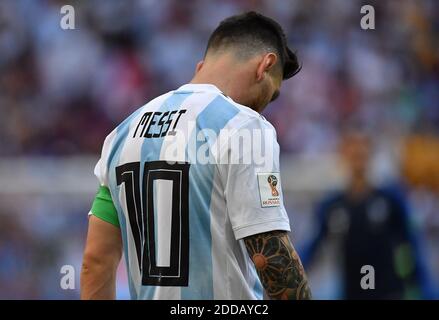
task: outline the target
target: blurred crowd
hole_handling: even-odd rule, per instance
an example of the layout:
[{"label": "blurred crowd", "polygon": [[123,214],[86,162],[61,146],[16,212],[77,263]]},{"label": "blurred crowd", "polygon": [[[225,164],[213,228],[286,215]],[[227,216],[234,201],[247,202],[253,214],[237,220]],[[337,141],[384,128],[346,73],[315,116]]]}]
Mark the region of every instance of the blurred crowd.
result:
[{"label": "blurred crowd", "polygon": [[[439,280],[439,253],[435,253],[439,238],[439,1],[392,0],[380,1],[320,0],[316,1],[296,0],[139,0],[127,1],[105,0],[76,1],[56,0],[1,0],[0,5],[0,157],[29,156],[68,156],[82,154],[99,154],[104,137],[124,118],[151,98],[180,86],[190,80],[197,62],[202,59],[209,34],[224,17],[252,9],[275,18],[284,28],[292,48],[296,50],[304,69],[296,76],[283,84],[279,99],[264,114],[275,125],[283,154],[314,156],[335,152],[345,131],[360,127],[371,137],[374,145],[376,177],[379,182],[397,182],[406,189],[414,221],[426,243],[429,269],[434,279]],[[1,273],[14,249],[7,244],[17,235],[6,237],[4,231],[0,238],[0,283],[6,281],[7,273]],[[363,30],[360,26],[362,4],[374,5],[376,30]],[[74,5],[75,13],[75,30],[64,30],[60,27],[61,7],[66,4]],[[4,221],[21,226],[19,222],[1,218],[0,227],[7,230]]]}]

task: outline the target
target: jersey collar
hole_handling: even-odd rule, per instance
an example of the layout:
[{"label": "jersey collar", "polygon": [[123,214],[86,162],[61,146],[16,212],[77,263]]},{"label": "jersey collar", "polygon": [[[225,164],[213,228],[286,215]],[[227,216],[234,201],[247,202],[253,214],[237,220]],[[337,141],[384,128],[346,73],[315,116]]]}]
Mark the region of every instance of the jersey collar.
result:
[{"label": "jersey collar", "polygon": [[188,83],[190,84],[186,84],[180,87],[175,91],[179,92],[214,92],[223,94],[215,85],[211,84],[194,84]]}]

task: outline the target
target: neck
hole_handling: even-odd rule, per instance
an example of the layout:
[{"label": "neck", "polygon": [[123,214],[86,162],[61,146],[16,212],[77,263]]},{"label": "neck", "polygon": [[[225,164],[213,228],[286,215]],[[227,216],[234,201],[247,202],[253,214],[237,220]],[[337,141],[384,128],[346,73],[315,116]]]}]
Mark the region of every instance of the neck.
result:
[{"label": "neck", "polygon": [[[220,59],[213,59],[209,61],[206,60],[203,66],[196,73],[190,83],[195,84],[211,84],[216,86],[221,91],[235,101],[242,104],[246,105],[245,97],[242,93],[249,90],[244,90],[248,85],[248,77],[242,67],[238,67],[232,58],[228,56],[224,56]],[[238,82],[235,80],[237,79],[241,80]]]},{"label": "neck", "polygon": [[[246,106],[255,110],[255,111],[260,112],[253,108],[253,101],[248,101],[248,94],[242,94],[247,91],[241,89],[245,86],[245,79],[242,77],[231,75],[227,78],[220,78],[201,75],[197,75],[189,82],[192,84],[209,84],[214,85],[225,95],[229,97],[234,101],[238,103]],[[238,84],[231,79],[242,79],[242,82]]]},{"label": "neck", "polygon": [[196,75],[190,82],[192,84],[210,84],[215,86],[226,95],[231,96],[229,86],[224,80],[217,79],[210,77],[205,77],[200,75]]}]

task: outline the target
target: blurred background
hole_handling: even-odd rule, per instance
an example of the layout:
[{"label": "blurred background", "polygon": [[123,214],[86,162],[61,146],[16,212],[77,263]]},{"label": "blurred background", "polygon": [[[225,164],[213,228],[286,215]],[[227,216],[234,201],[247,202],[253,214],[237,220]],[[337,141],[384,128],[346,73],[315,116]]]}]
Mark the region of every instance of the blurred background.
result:
[{"label": "blurred background", "polygon": [[[123,119],[151,98],[178,87],[190,80],[197,62],[202,58],[209,35],[224,17],[249,10],[255,10],[275,18],[284,28],[303,65],[301,73],[283,84],[280,98],[267,109],[265,115],[276,127],[280,144],[283,192],[292,225],[292,237],[306,265],[314,295],[316,299],[375,298],[439,299],[439,2],[435,0],[389,0],[383,1],[307,0],[145,0],[127,1],[105,0],[71,1],[0,0],[0,299],[75,299],[79,297],[79,275],[87,225],[87,215],[98,186],[93,171],[105,136]],[[360,264],[371,264],[375,267],[376,289],[361,297],[351,284],[361,282]],[[376,30],[362,30],[360,9],[365,3],[375,7]],[[63,290],[60,286],[62,265],[73,265],[76,270],[75,290]],[[74,5],[76,30],[62,30],[60,8],[66,4]],[[125,270],[121,264],[118,280],[118,298],[128,298]]]}]

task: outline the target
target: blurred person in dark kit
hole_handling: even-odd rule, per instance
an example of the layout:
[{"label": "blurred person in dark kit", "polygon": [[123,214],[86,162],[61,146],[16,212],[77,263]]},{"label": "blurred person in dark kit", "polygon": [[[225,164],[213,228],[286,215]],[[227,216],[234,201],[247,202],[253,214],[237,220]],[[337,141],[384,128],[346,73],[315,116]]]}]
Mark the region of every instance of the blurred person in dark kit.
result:
[{"label": "blurred person in dark kit", "polygon": [[[370,180],[369,170],[372,151],[372,142],[366,133],[359,130],[347,132],[343,138],[339,150],[342,162],[347,171],[348,179],[345,189],[333,192],[329,195],[318,205],[315,216],[317,221],[317,233],[307,246],[302,254],[305,266],[309,267],[318,248],[329,238],[336,239],[336,247],[340,256],[336,259],[341,272],[342,289],[341,298],[346,299],[411,299],[422,298],[420,281],[421,271],[417,241],[414,236],[409,220],[409,213],[406,199],[398,186],[386,187],[373,185]],[[374,273],[374,289],[370,290],[362,288],[361,280],[365,273],[361,273],[362,267],[367,265],[372,266]]]}]

